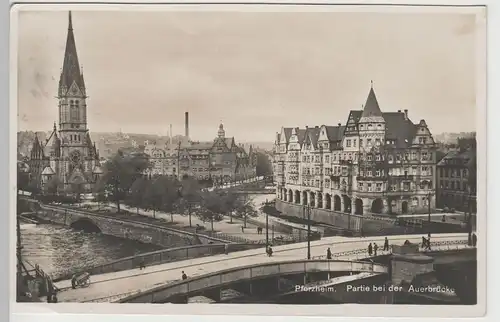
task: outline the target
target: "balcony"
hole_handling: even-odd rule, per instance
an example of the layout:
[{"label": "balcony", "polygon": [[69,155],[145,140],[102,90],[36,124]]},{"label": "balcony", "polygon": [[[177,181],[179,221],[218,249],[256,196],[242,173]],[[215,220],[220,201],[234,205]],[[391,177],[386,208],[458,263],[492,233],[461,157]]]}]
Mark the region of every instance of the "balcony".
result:
[{"label": "balcony", "polygon": [[410,180],[410,181],[414,180],[414,175],[389,175],[389,179],[404,180]]},{"label": "balcony", "polygon": [[381,176],[370,176],[365,175],[361,176],[356,176],[356,180],[359,181],[385,181],[389,178],[388,177],[387,175]]}]

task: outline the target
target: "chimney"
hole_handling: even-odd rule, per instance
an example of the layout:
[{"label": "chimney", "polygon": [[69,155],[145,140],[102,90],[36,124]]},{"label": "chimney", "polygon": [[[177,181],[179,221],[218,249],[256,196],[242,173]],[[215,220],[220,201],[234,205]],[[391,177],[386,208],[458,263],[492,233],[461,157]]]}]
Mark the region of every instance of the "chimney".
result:
[{"label": "chimney", "polygon": [[319,127],[320,126],[315,126],[315,129],[318,129]]},{"label": "chimney", "polygon": [[305,127],[306,131],[308,128],[307,124]]},{"label": "chimney", "polygon": [[341,123],[338,123],[339,128],[341,125]]},{"label": "chimney", "polygon": [[185,136],[188,140],[189,138],[189,113],[187,112],[185,112]]},{"label": "chimney", "polygon": [[405,120],[408,120],[408,109],[405,109],[404,112],[404,116]]},{"label": "chimney", "polygon": [[401,113],[401,110],[397,110],[398,113]]},{"label": "chimney", "polygon": [[172,140],[173,136],[172,129],[172,124],[170,124],[169,143],[171,147],[172,145]]}]

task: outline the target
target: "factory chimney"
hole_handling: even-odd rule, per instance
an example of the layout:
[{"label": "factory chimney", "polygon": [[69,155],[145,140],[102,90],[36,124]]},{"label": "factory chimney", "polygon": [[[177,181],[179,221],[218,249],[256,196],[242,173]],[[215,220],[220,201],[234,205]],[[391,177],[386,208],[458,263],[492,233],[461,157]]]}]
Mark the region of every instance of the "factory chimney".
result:
[{"label": "factory chimney", "polygon": [[185,112],[185,135],[186,139],[189,139],[189,113],[187,112]]}]

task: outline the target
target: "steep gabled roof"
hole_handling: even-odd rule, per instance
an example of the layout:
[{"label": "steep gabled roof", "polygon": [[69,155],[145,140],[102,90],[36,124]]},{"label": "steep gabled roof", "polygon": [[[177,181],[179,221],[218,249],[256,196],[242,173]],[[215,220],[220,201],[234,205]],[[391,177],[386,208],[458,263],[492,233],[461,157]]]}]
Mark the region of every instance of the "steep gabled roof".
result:
[{"label": "steep gabled roof", "polygon": [[64,59],[62,71],[60,76],[59,85],[59,95],[61,96],[65,95],[67,90],[75,83],[83,94],[85,93],[85,86],[84,82],[83,75],[80,71],[80,66],[77,53],[75,39],[73,31],[71,10],[69,13],[68,29]]},{"label": "steep gabled roof", "polygon": [[411,145],[414,136],[416,132],[416,125],[410,120],[405,117],[404,113],[398,112],[388,112],[382,114],[385,121],[386,131],[386,138],[393,140],[396,140],[396,147],[403,148]]},{"label": "steep gabled roof", "polygon": [[345,128],[345,126],[325,126],[326,130],[326,133],[329,141],[332,142],[341,141],[342,139]]},{"label": "steep gabled roof", "polygon": [[293,128],[283,128],[283,129],[285,136],[286,143],[288,143],[292,133]]},{"label": "steep gabled roof", "polygon": [[301,145],[304,141],[306,133],[306,129],[298,129],[297,132],[298,141]]},{"label": "steep gabled roof", "polygon": [[366,101],[361,117],[362,118],[382,117],[382,113],[379,106],[376,96],[374,92],[373,87],[371,87],[371,88]]}]

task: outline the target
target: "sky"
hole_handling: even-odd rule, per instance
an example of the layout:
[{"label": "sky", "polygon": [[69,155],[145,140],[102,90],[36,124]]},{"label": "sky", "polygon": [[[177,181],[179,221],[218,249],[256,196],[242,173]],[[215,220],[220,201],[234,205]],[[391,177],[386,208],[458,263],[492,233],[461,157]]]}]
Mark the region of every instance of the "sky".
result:
[{"label": "sky", "polygon": [[[206,12],[72,11],[72,17],[78,55],[84,72],[88,98],[87,103],[88,127],[91,132],[118,132],[168,135],[170,123],[175,134],[184,134],[184,111],[190,113],[190,135],[193,140],[210,140],[216,136],[219,124],[223,123],[227,136],[233,136],[239,141],[273,141],[282,126],[299,127],[345,123],[350,110],[359,109],[365,103],[372,81],[381,109],[386,112],[408,109],[410,119],[415,123],[424,118],[433,133],[475,131],[476,123],[475,55],[476,27],[474,14],[330,12]],[[19,130],[49,131],[58,117],[57,88],[62,65],[68,24],[68,13],[64,11],[20,11],[19,16],[18,41],[18,98]]]}]

